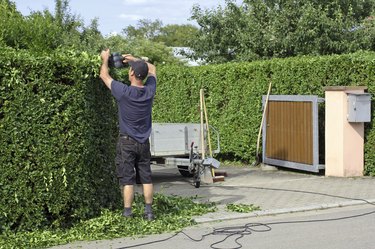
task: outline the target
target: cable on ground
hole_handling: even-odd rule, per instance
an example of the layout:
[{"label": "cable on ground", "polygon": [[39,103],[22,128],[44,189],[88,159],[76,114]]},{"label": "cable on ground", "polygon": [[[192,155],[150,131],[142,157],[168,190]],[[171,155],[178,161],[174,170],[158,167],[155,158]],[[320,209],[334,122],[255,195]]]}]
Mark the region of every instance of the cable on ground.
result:
[{"label": "cable on ground", "polygon": [[[356,218],[365,216],[375,214],[375,210],[373,211],[367,212],[355,215],[334,218],[322,219],[304,220],[284,221],[280,222],[260,223],[248,223],[244,225],[240,226],[234,226],[218,228],[213,228],[213,231],[202,235],[200,239],[195,239],[183,231],[180,231],[167,238],[139,244],[117,248],[119,249],[136,248],[157,243],[165,242],[175,237],[180,234],[184,235],[192,241],[197,242],[203,241],[206,237],[211,236],[225,236],[224,238],[210,245],[210,248],[215,249],[238,249],[242,248],[242,244],[238,241],[242,238],[257,232],[268,232],[272,230],[271,226],[275,225],[294,224],[310,223],[319,222],[327,222],[343,220]],[[374,205],[375,207],[375,204],[367,200],[358,198],[353,198],[342,196],[333,195],[329,194],[316,192],[299,190],[284,189],[268,188],[263,187],[235,186],[225,186],[225,188],[231,187],[240,188],[249,188],[265,190],[276,191],[280,191],[300,193],[319,195],[350,200],[362,201],[367,204]],[[216,247],[220,244],[233,237],[237,237],[234,240],[236,247]]]}]

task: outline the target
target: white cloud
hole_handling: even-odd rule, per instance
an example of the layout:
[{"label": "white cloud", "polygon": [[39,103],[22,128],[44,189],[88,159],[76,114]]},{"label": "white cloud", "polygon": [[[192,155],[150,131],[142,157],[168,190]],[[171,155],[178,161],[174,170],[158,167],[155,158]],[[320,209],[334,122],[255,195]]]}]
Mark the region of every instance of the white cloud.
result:
[{"label": "white cloud", "polygon": [[121,14],[118,16],[122,19],[127,19],[132,21],[136,21],[144,18],[143,16],[135,14]]},{"label": "white cloud", "polygon": [[141,5],[146,4],[154,1],[146,0],[124,0],[123,3],[125,5]]},{"label": "white cloud", "polygon": [[193,5],[196,4],[200,5],[203,8],[216,8],[219,4],[223,5],[225,3],[224,0],[207,0],[203,1],[197,0],[123,0],[122,3],[123,9],[127,11],[125,13],[122,9],[121,19],[128,19],[128,21],[133,23],[141,19],[147,19],[154,20],[159,19],[165,24],[181,24],[192,23],[188,20],[191,16],[191,10]]},{"label": "white cloud", "polygon": [[141,19],[146,19],[155,20],[157,19],[162,20],[163,24],[169,24],[174,23],[178,24],[187,23],[188,19],[190,16],[190,11],[192,4],[195,0],[170,1],[166,0],[123,0],[123,7],[127,12],[122,11],[121,18],[123,19],[127,19],[131,22],[137,21]]}]

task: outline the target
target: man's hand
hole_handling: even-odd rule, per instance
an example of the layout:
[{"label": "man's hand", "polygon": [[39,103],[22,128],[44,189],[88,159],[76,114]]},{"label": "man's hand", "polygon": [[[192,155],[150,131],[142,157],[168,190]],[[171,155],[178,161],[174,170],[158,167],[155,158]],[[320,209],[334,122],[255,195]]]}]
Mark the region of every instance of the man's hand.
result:
[{"label": "man's hand", "polygon": [[128,54],[124,54],[122,55],[124,59],[123,61],[124,63],[128,63],[130,61],[134,61],[138,59],[133,56],[134,55]]},{"label": "man's hand", "polygon": [[102,63],[103,62],[108,61],[110,56],[110,51],[107,47],[107,49],[102,51],[101,54]]},{"label": "man's hand", "polygon": [[100,77],[108,88],[111,89],[111,84],[113,80],[111,76],[109,74],[108,62],[110,54],[110,50],[108,49],[104,50],[101,53],[102,64],[100,70]]},{"label": "man's hand", "polygon": [[[156,76],[156,69],[154,65],[148,62],[148,59],[149,58],[145,57],[143,58],[147,58],[147,60],[145,60],[148,66],[149,70],[148,74],[151,75]],[[129,54],[124,54],[122,55],[124,59],[123,61],[124,63],[128,63],[130,61],[141,60],[139,59],[134,57],[133,55]]]}]

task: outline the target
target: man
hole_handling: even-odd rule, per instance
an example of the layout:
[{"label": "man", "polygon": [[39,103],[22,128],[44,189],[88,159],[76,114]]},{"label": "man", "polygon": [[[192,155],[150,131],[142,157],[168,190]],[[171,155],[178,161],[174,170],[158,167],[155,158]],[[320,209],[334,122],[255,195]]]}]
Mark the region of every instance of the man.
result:
[{"label": "man", "polygon": [[[136,182],[136,175],[143,187],[143,191],[145,202],[145,219],[149,220],[153,220],[154,216],[151,208],[153,200],[153,186],[151,177],[150,158],[151,157],[149,139],[152,122],[151,118],[152,106],[156,88],[156,68],[152,64],[136,58],[129,54],[123,55],[124,63],[128,63],[130,67],[128,76],[131,84],[129,86],[113,79],[109,74],[108,62],[110,55],[110,49],[101,52],[102,64],[100,70],[100,77],[116,99],[118,104],[118,110],[120,133],[116,151],[116,161],[117,173],[120,184],[123,188],[124,209],[123,216],[129,218],[133,217],[132,209],[132,205],[134,197],[134,185]],[[147,81],[143,82],[147,77]]]}]

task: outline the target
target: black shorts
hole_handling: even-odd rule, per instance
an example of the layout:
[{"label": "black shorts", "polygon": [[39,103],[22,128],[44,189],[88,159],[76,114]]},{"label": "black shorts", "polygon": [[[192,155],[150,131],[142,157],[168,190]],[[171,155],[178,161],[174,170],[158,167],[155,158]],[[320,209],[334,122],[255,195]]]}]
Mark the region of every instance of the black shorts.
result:
[{"label": "black shorts", "polygon": [[116,160],[115,158],[116,165],[117,175],[119,182],[121,186],[127,185],[142,184],[148,184],[152,183],[150,161],[151,156],[150,149],[150,145],[148,140],[144,143],[140,143],[130,137],[126,135],[121,135],[118,140],[116,151]]}]

